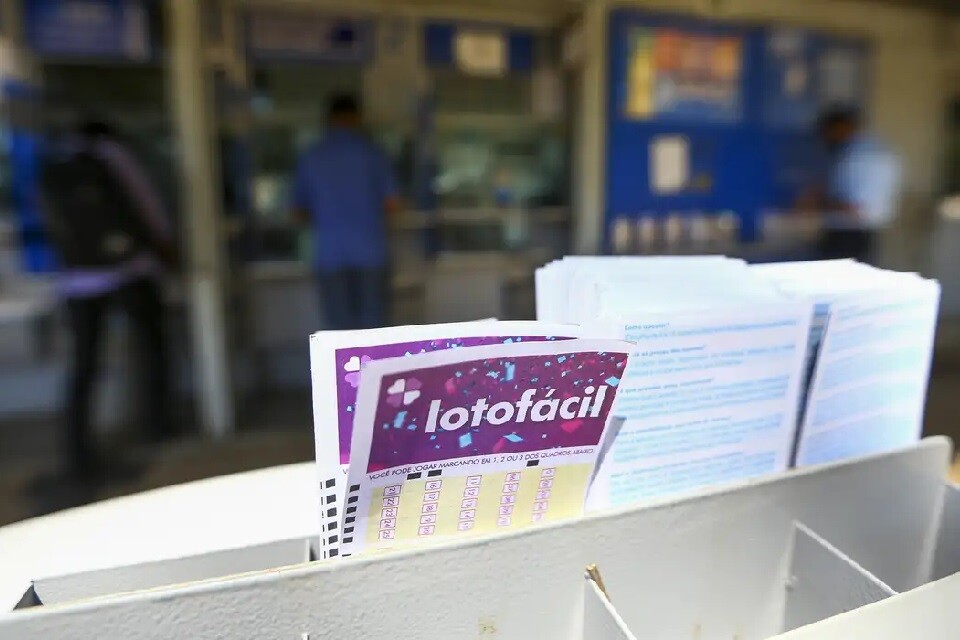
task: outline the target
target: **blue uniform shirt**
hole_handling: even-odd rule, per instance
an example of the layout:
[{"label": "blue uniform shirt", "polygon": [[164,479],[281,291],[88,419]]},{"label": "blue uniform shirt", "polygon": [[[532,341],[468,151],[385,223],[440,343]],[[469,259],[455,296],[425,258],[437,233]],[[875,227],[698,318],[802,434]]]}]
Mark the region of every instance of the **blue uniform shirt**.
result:
[{"label": "blue uniform shirt", "polygon": [[377,268],[385,266],[388,254],[386,221],[384,201],[397,194],[397,185],[387,156],[370,140],[360,133],[347,129],[337,128],[330,131],[326,138],[305,152],[298,162],[293,190],[293,206],[310,213],[314,237],[314,266],[323,272],[346,268]]},{"label": "blue uniform shirt", "polygon": [[859,214],[857,220],[846,216],[830,216],[826,222],[830,228],[880,229],[888,225],[895,216],[901,187],[901,167],[897,156],[880,141],[865,135],[858,135],[842,149],[832,165],[829,178],[829,194],[832,199],[857,207]]}]

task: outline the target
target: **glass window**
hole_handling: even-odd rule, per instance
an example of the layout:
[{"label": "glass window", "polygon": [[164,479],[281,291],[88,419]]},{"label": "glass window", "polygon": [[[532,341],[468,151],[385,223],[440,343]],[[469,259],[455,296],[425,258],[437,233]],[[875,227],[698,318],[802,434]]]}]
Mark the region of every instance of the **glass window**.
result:
[{"label": "glass window", "polygon": [[538,119],[531,110],[532,77],[525,74],[496,78],[469,77],[455,72],[439,72],[436,77],[437,129],[439,169],[434,186],[441,207],[469,207],[512,206],[529,207],[566,205],[565,180],[567,146],[565,129],[561,122]]},{"label": "glass window", "polygon": [[251,157],[250,195],[252,212],[247,224],[252,242],[249,258],[255,260],[307,260],[309,251],[309,243],[304,231],[290,219],[290,188],[297,160],[302,151],[322,135],[327,103],[332,96],[342,93],[362,96],[361,69],[345,66],[311,66],[303,64],[260,65],[254,72],[254,88],[251,104],[253,126],[250,137]]}]

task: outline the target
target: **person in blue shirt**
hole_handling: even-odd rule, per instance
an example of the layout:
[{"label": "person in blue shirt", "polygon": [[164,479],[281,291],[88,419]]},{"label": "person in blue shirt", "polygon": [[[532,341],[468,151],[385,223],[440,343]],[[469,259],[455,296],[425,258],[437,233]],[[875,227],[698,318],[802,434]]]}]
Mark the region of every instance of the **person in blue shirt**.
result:
[{"label": "person in blue shirt", "polygon": [[864,262],[874,260],[879,235],[889,226],[896,214],[901,187],[901,165],[897,155],[879,140],[864,131],[860,113],[855,109],[840,106],[829,109],[821,117],[818,124],[819,132],[830,156],[829,170],[824,185],[807,206],[824,215],[820,250],[823,258],[854,258]]},{"label": "person in blue shirt", "polygon": [[388,266],[387,217],[400,208],[397,184],[388,156],[362,132],[362,114],[358,101],[350,96],[338,96],[329,104],[327,136],[304,153],[298,161],[293,188],[293,205],[296,217],[309,223],[312,229],[314,269],[317,273],[321,299],[329,328],[339,330],[382,327],[387,323],[391,291]]}]

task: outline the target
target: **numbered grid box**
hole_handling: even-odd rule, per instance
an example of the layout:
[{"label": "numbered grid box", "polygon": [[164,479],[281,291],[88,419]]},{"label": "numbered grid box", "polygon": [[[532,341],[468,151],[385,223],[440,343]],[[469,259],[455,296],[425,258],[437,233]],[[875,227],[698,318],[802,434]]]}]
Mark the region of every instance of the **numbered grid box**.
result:
[{"label": "numbered grid box", "polygon": [[497,526],[503,527],[511,525],[511,516],[500,516],[497,521]]},{"label": "numbered grid box", "polygon": [[474,509],[477,507],[478,501],[476,498],[471,498],[469,499],[464,499],[461,503],[461,509]]},{"label": "numbered grid box", "polygon": [[391,486],[385,487],[383,496],[399,496],[401,492],[402,485],[395,485]]},{"label": "numbered grid box", "polygon": [[435,525],[428,525],[426,526],[421,526],[418,531],[418,535],[425,536],[433,535],[435,530]]},{"label": "numbered grid box", "polygon": [[382,503],[383,507],[399,507],[399,497],[384,497]]},{"label": "numbered grid box", "polygon": [[506,474],[505,478],[505,482],[510,483],[514,483],[519,482],[521,478],[521,474],[518,472],[512,472]]},{"label": "numbered grid box", "polygon": [[502,495],[500,499],[500,503],[504,505],[510,505],[515,504],[516,500],[516,495]]},{"label": "numbered grid box", "polygon": [[499,509],[499,516],[507,516],[512,515],[514,507],[512,506],[500,506]]},{"label": "numbered grid box", "polygon": [[379,532],[379,540],[391,540],[395,539],[396,532],[393,530],[384,530]]},{"label": "numbered grid box", "polygon": [[538,512],[542,512],[548,510],[548,503],[545,501],[534,502],[533,511]]},{"label": "numbered grid box", "polygon": [[543,490],[547,489],[551,489],[553,485],[553,479],[547,479],[539,481],[539,489]]},{"label": "numbered grid box", "polygon": [[442,485],[442,481],[438,480],[433,481],[429,481],[425,483],[425,491],[437,491],[441,489]]},{"label": "numbered grid box", "polygon": [[459,515],[459,520],[474,520],[476,516],[476,510],[472,509],[462,510]]},{"label": "numbered grid box", "polygon": [[550,498],[551,494],[551,490],[541,490],[536,493],[536,500],[540,501],[541,500],[546,500]]},{"label": "numbered grid box", "polygon": [[392,518],[396,518],[398,514],[398,508],[394,507],[386,508],[381,510],[381,519]]},{"label": "numbered grid box", "polygon": [[468,531],[472,529],[474,525],[474,521],[460,521],[458,525],[458,531]]},{"label": "numbered grid box", "polygon": [[440,496],[440,491],[433,491],[424,494],[423,501],[426,502],[434,502],[439,500]]},{"label": "numbered grid box", "polygon": [[437,503],[427,503],[423,505],[421,512],[423,514],[432,514],[437,512],[438,508]]},{"label": "numbered grid box", "polygon": [[537,512],[539,513],[534,513],[532,516],[532,522],[541,522],[544,518],[546,514],[542,512]]},{"label": "numbered grid box", "polygon": [[503,493],[515,493],[518,491],[519,485],[518,483],[511,483],[503,485]]},{"label": "numbered grid box", "polygon": [[380,529],[396,529],[397,520],[394,518],[390,518],[388,519],[384,519],[380,521]]},{"label": "numbered grid box", "polygon": [[466,487],[480,487],[482,480],[482,476],[469,476],[466,480]]},{"label": "numbered grid box", "polygon": [[432,514],[422,515],[420,519],[420,525],[429,525],[436,524],[437,516]]},{"label": "numbered grid box", "polygon": [[479,488],[475,487],[467,487],[464,491],[463,498],[475,498],[479,496]]},{"label": "numbered grid box", "polygon": [[541,473],[541,478],[553,478],[555,475],[555,468],[549,468],[547,469],[543,469]]}]

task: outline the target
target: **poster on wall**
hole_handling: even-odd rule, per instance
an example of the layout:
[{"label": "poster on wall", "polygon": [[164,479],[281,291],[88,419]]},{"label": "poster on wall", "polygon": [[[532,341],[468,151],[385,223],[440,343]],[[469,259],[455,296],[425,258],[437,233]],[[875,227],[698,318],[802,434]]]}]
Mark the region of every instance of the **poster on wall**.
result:
[{"label": "poster on wall", "polygon": [[685,190],[688,186],[690,170],[690,155],[689,142],[686,137],[677,135],[655,137],[650,145],[650,187],[652,192],[661,195],[677,194]]},{"label": "poster on wall", "polygon": [[742,113],[743,40],[739,36],[708,34],[665,27],[633,27],[627,32],[628,44],[625,113],[627,118],[641,120],[657,119],[726,122],[740,120]]}]

